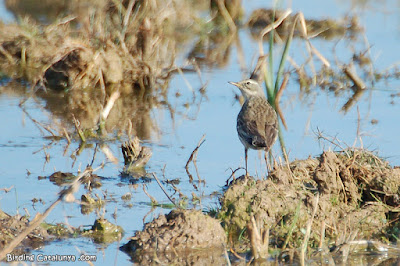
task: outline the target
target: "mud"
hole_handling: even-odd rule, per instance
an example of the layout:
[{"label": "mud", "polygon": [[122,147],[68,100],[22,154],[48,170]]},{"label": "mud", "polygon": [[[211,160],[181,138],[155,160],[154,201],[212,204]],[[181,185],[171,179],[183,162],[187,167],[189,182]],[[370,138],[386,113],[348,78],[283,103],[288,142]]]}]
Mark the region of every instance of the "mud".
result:
[{"label": "mud", "polygon": [[[269,245],[279,248],[299,248],[304,241],[304,231],[310,221],[314,208],[317,208],[312,224],[309,247],[330,249],[345,242],[348,237],[353,234],[356,239],[394,240],[389,231],[397,226],[398,215],[396,211],[398,203],[398,196],[400,184],[400,169],[390,167],[388,163],[367,151],[359,150],[349,151],[340,153],[324,152],[319,158],[294,161],[288,166],[279,166],[271,172],[269,178],[264,180],[259,180],[240,178],[231,183],[221,199],[221,208],[219,215],[224,227],[228,231],[230,244],[242,251],[248,250],[250,244],[247,237],[239,241],[239,235],[244,233],[252,215],[263,222],[262,226],[269,229]],[[317,193],[319,193],[318,205],[314,206]]]},{"label": "mud", "polygon": [[143,231],[138,231],[132,239],[125,245],[121,249],[129,254],[134,262],[142,264],[154,262],[157,260],[163,264],[168,263],[188,262],[193,263],[200,259],[211,262],[220,263],[225,259],[221,256],[226,240],[226,235],[218,220],[205,215],[201,211],[189,210],[173,210],[167,215],[161,215],[151,222],[146,224]]},{"label": "mud", "polygon": [[[306,229],[309,224],[311,228],[307,245],[310,250],[335,261],[346,258],[361,249],[367,251],[372,247],[382,252],[397,252],[396,248],[385,244],[395,240],[399,230],[399,210],[400,168],[391,166],[383,159],[368,151],[354,149],[341,152],[324,152],[320,157],[294,161],[287,165],[277,165],[266,179],[256,180],[251,177],[241,177],[231,182],[220,199],[221,208],[217,213],[218,220],[199,211],[176,209],[166,215],[162,215],[145,225],[143,231],[138,231],[121,249],[128,254],[135,263],[145,264],[157,262],[166,263],[190,263],[205,262],[221,264],[227,263],[223,255],[226,248],[230,248],[237,253],[249,254],[249,250],[261,249],[257,245],[263,242],[250,241],[255,231],[259,231],[263,235],[265,258],[273,251],[275,259],[282,261],[299,261],[298,251],[304,243]],[[123,232],[122,228],[103,219],[98,219],[90,230],[74,230],[72,234],[65,226],[44,224],[34,230],[22,244],[25,249],[40,247],[50,237],[70,237],[74,234],[93,238],[97,243],[110,243],[121,239]],[[28,218],[18,216],[12,217],[3,213],[0,220],[2,231],[0,244],[4,247],[13,239],[11,235],[17,235],[28,225]],[[82,196],[82,207],[94,208],[97,202],[86,194]],[[69,182],[72,174],[56,172],[49,179],[60,179],[64,182]],[[316,261],[318,256],[310,255],[311,260]]]}]

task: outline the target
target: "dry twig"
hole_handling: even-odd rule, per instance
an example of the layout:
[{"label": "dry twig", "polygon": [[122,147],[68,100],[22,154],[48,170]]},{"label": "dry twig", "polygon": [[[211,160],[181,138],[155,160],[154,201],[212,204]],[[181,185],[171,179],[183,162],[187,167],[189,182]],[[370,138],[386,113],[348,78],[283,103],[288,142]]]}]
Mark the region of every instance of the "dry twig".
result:
[{"label": "dry twig", "polygon": [[272,30],[277,28],[292,12],[292,10],[288,9],[290,10],[286,10],[279,19],[278,19],[273,23],[265,27],[260,34],[259,45],[259,49],[261,57],[262,56],[264,55],[263,42],[263,40],[264,36]]},{"label": "dry twig", "polygon": [[226,8],[225,3],[224,5],[224,0],[217,0],[217,2],[218,8],[221,14],[228,25],[231,32],[236,32],[237,30],[237,28],[230,14]]},{"label": "dry twig", "polygon": [[7,245],[0,253],[0,260],[3,260],[7,254],[13,251],[15,247],[19,245],[25,238],[33,230],[40,225],[43,221],[58,204],[63,200],[67,202],[71,202],[75,200],[73,195],[79,188],[80,184],[80,180],[95,170],[90,169],[86,169],[86,170],[77,176],[74,181],[59,193],[59,196],[56,201],[51,204],[46,210],[43,214],[37,213],[33,220],[29,224],[27,228],[26,228]]},{"label": "dry twig", "polygon": [[153,176],[162,190],[169,200],[173,203],[176,208],[180,208],[170,196],[169,196],[164,187],[159,180],[157,176],[153,173],[152,174]]},{"label": "dry twig", "polygon": [[[198,174],[196,162],[198,150],[200,147],[205,141],[205,137],[206,135],[204,134],[198,143],[196,147],[192,152],[185,166],[185,169],[189,177],[190,181],[194,180],[193,179],[192,176],[189,171],[188,166],[191,161],[193,161],[193,163],[195,166],[197,174]],[[199,182],[202,182],[199,175],[198,176]]]},{"label": "dry twig", "polygon": [[284,126],[287,131],[288,129],[286,122],[286,121],[280,108],[279,101],[283,93],[283,92],[287,86],[288,81],[289,79],[289,75],[287,74],[285,75],[279,90],[277,94],[276,93],[275,102],[275,106],[277,113],[278,111],[279,116],[281,119],[282,123]]},{"label": "dry twig", "polygon": [[268,257],[269,235],[269,229],[268,227],[265,231],[264,226],[264,224],[262,224],[261,219],[257,219],[257,223],[254,217],[254,215],[251,216],[251,220],[249,223],[247,227],[250,237],[251,249],[254,259],[265,259]]},{"label": "dry twig", "polygon": [[366,89],[366,86],[362,79],[358,76],[353,66],[351,65],[346,65],[345,67],[344,65],[343,71],[346,75],[346,76],[352,80],[354,84],[357,88],[362,90]]},{"label": "dry twig", "polygon": [[314,201],[314,207],[312,215],[309,221],[308,222],[306,232],[303,243],[301,248],[300,257],[300,261],[301,265],[305,265],[305,254],[307,249],[308,241],[310,236],[311,230],[311,228],[315,215],[318,208],[319,200],[319,194],[317,194]]}]

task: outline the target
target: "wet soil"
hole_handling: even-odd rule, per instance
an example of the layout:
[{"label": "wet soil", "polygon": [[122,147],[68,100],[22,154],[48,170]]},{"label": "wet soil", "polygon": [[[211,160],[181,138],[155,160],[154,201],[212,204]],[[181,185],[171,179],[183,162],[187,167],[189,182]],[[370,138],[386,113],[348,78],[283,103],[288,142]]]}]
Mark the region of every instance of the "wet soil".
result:
[{"label": "wet soil", "polygon": [[[232,182],[229,186],[221,199],[221,209],[218,215],[229,235],[230,244],[239,250],[246,251],[250,246],[250,237],[239,239],[239,235],[246,231],[252,216],[261,221],[261,226],[269,230],[269,242],[270,246],[282,249],[289,248],[300,248],[304,240],[304,231],[308,223],[312,223],[309,247],[330,249],[343,243],[351,236],[355,239],[374,239],[388,243],[396,237],[390,233],[397,227],[400,180],[400,169],[390,167],[386,162],[370,152],[363,150],[350,150],[340,153],[324,152],[320,157],[294,161],[287,165],[275,167],[266,180],[256,180],[242,177]],[[311,215],[315,209],[315,216]]]},{"label": "wet soil", "polygon": [[172,211],[167,215],[161,215],[151,222],[146,224],[143,231],[138,231],[135,235],[128,243],[120,248],[129,254],[134,262],[144,264],[158,262],[163,264],[178,263],[183,262],[192,264],[200,262],[220,263],[225,261],[221,255],[226,241],[226,235],[219,221],[204,214],[200,211],[192,210],[181,210],[177,209]]}]

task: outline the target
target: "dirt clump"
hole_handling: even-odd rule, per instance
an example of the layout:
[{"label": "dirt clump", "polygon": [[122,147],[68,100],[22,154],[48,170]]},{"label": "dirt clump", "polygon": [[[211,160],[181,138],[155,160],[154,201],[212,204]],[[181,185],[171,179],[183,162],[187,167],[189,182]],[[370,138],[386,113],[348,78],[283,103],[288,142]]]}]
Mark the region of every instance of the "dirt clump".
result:
[{"label": "dirt clump", "polygon": [[[363,150],[347,150],[339,153],[331,152],[324,152],[320,157],[294,161],[289,164],[276,167],[270,174],[269,179],[259,180],[240,178],[231,183],[220,200],[221,206],[219,216],[229,235],[230,244],[239,251],[246,251],[250,246],[250,238],[247,234],[252,217],[262,222],[261,227],[269,230],[269,244],[277,248],[298,248],[302,245],[306,228],[311,219],[314,210],[310,238],[308,242],[309,247],[330,249],[350,239],[373,239],[386,242],[392,238],[390,232],[395,225],[390,221],[397,221],[398,217],[396,210],[398,203],[400,183],[400,169],[390,167],[386,162],[370,152]],[[245,237],[238,241],[239,237],[244,232]]]},{"label": "dirt clump", "polygon": [[166,263],[189,262],[193,263],[200,259],[205,259],[211,262],[220,263],[225,261],[221,255],[223,248],[226,242],[226,235],[219,221],[204,214],[200,211],[194,210],[184,210],[179,209],[171,211],[168,215],[161,215],[149,223],[145,224],[143,231],[137,231],[135,235],[128,243],[120,248],[130,255],[133,261],[141,264],[145,263],[154,262],[156,258],[162,263]]}]

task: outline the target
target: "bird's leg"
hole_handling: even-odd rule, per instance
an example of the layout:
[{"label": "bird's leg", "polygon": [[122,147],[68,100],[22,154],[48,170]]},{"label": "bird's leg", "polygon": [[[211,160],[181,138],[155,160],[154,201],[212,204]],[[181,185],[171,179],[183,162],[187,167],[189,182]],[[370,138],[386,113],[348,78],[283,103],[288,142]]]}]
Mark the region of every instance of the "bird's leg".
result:
[{"label": "bird's leg", "polygon": [[247,179],[248,175],[247,165],[248,153],[247,155],[248,150],[249,149],[245,148],[245,168],[246,172],[245,176]]},{"label": "bird's leg", "polygon": [[271,167],[267,157],[268,155],[268,151],[265,151],[264,153],[264,157],[266,165],[267,173],[267,179],[269,176],[269,174],[271,170]]}]

